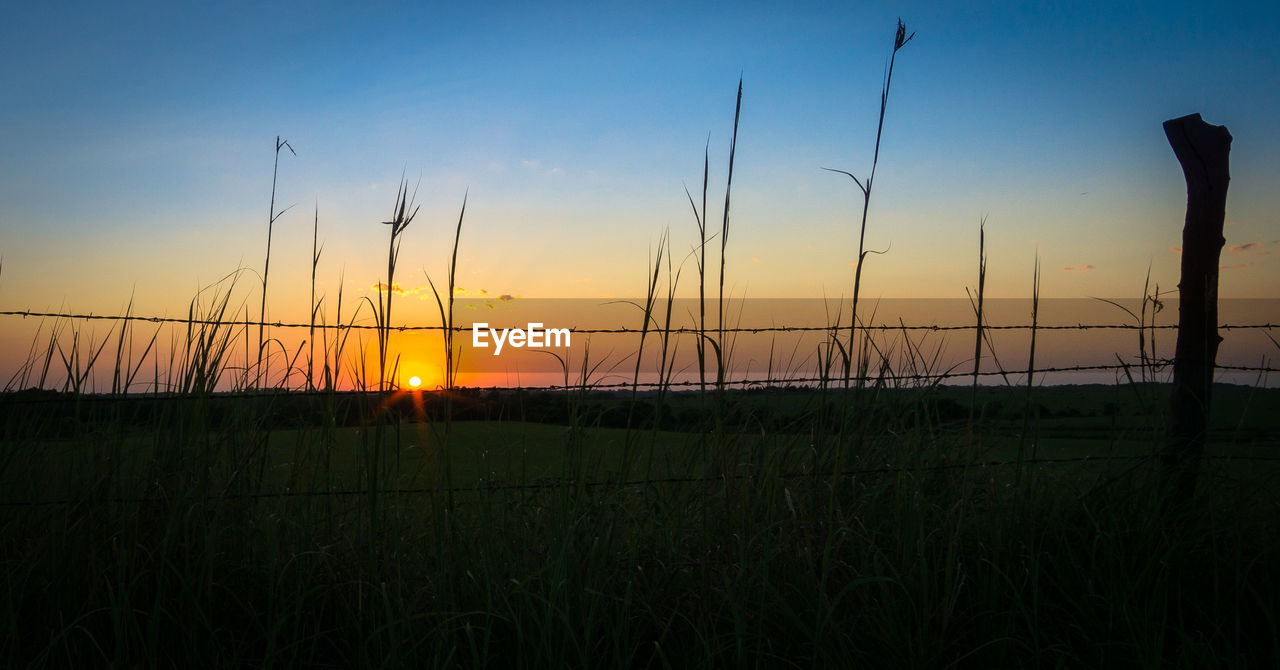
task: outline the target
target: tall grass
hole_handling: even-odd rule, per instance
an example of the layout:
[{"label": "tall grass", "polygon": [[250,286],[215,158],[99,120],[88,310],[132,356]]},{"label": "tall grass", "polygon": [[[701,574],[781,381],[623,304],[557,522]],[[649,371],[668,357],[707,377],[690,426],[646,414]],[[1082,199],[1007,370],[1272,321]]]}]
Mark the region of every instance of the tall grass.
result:
[{"label": "tall grass", "polygon": [[[700,209],[686,185],[685,192],[693,212],[698,233],[698,239],[693,251],[698,277],[698,308],[695,349],[698,362],[699,392],[706,394],[706,382],[707,346],[711,345],[715,358],[717,403],[723,403],[722,393],[725,387],[728,349],[725,342],[725,297],[724,292],[727,248],[732,197],[732,183],[736,157],[736,145],[741,115],[743,81],[740,77],[737,90],[733,128],[731,136],[724,202],[719,233],[708,239],[707,232],[708,220],[707,201],[709,186],[709,157],[710,135],[705,146]],[[720,241],[720,248],[717,290],[717,309],[715,337],[709,336],[706,317],[707,269],[706,246],[716,236]],[[654,287],[651,281],[650,294]]]},{"label": "tall grass", "polygon": [[131,389],[144,363],[154,347],[161,329],[156,327],[139,356],[136,365],[132,362],[136,349],[134,339],[134,330],[132,321],[127,318],[132,314],[133,300],[132,295],[124,313],[125,318],[120,324],[116,348],[115,363],[112,367],[111,394],[125,394]]},{"label": "tall grass", "polygon": [[[375,312],[378,326],[379,376],[378,391],[391,390],[388,381],[388,351],[392,328],[392,301],[395,291],[394,277],[400,250],[400,236],[416,216],[420,206],[415,206],[416,190],[411,195],[407,189],[407,181],[402,177],[392,215],[390,220],[382,223],[390,226],[387,261],[387,279],[384,288],[379,291],[379,303]],[[390,376],[394,380],[395,373],[393,369]]]},{"label": "tall grass", "polygon": [[[823,169],[849,176],[859,188],[863,196],[863,204],[859,229],[857,264],[856,262],[851,308],[849,332],[849,351],[857,350],[856,337],[856,330],[858,326],[858,305],[861,289],[862,274],[867,255],[873,252],[865,248],[866,229],[875,174],[877,168],[888,98],[896,55],[916,34],[907,35],[905,26],[900,19],[897,25],[893,46],[882,86],[879,116],[870,172],[863,181],[850,172],[829,168]],[[861,379],[856,383],[861,387]]]},{"label": "tall grass", "polygon": [[706,343],[705,339],[706,327],[706,246],[708,241],[706,233],[707,219],[707,198],[709,183],[709,148],[710,140],[709,136],[704,150],[704,165],[701,195],[701,211],[686,187],[685,191],[694,215],[698,233],[698,242],[694,250],[698,277],[698,306],[696,350],[698,368],[699,390],[705,394],[706,388]]},{"label": "tall grass", "polygon": [[[1030,458],[1034,459],[1037,454],[1039,439],[1039,412],[1033,403],[1037,334],[1039,322],[1040,270],[1040,258],[1037,250],[1033,272],[1031,321],[1026,383],[1025,407],[1019,445],[1019,464],[1018,481],[1021,482],[1021,470],[1024,459],[1026,443],[1030,436],[1031,446]],[[1028,436],[1034,422],[1036,435]]]},{"label": "tall grass", "polygon": [[457,255],[461,237],[462,226],[465,215],[468,193],[464,197],[456,228],[450,256],[450,261],[446,284],[447,300],[447,308],[429,275],[427,277],[438,307],[441,319],[443,341],[444,375],[443,386],[446,390],[456,387],[458,367],[460,363],[461,350],[455,344],[454,304],[456,288]]},{"label": "tall grass", "polygon": [[275,146],[271,195],[269,207],[268,232],[264,265],[262,276],[262,287],[260,303],[257,361],[254,374],[255,378],[255,386],[260,384],[263,373],[261,369],[265,344],[264,339],[265,315],[270,264],[272,235],[275,221],[290,208],[277,212],[275,206],[275,201],[280,150],[287,147],[292,155],[297,154],[287,140],[283,140],[277,135]]},{"label": "tall grass", "polygon": [[979,236],[979,259],[976,291],[972,292],[966,287],[966,293],[970,300],[976,319],[973,364],[973,375],[969,422],[974,423],[974,413],[977,407],[977,391],[979,383],[983,348],[984,323],[983,315],[985,292],[986,267],[987,259],[985,249],[985,218],[980,225]]},{"label": "tall grass", "polygon": [[717,393],[723,397],[726,364],[722,355],[725,351],[725,310],[724,291],[726,252],[729,234],[731,191],[742,98],[742,81],[740,78],[735,107],[734,124],[730,147],[728,170],[720,236],[720,262],[718,287],[717,332]]},{"label": "tall grass", "polygon": [[[238,271],[201,291],[190,303],[181,363],[177,367],[176,383],[172,381],[167,385],[170,391],[186,395],[206,396],[216,390],[228,367],[231,348],[234,344],[232,322],[228,317],[235,281],[239,275]],[[170,370],[176,369],[171,363]]]},{"label": "tall grass", "polygon": [[306,388],[315,390],[315,327],[317,315],[322,309],[322,302],[316,302],[316,274],[323,248],[318,242],[318,204],[317,204],[313,224],[313,241],[311,253],[310,295],[309,302],[308,350]]}]

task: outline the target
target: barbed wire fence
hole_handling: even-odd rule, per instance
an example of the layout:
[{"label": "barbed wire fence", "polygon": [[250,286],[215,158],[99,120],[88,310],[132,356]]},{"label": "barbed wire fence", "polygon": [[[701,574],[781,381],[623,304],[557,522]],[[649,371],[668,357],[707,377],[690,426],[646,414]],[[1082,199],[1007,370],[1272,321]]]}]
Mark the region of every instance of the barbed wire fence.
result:
[{"label": "barbed wire fence", "polygon": [[[378,330],[380,326],[373,324],[315,324],[279,321],[236,320],[127,315],[33,311],[25,310],[1,310],[0,316],[6,316],[108,321],[229,326],[253,326],[262,325],[273,328],[307,328],[335,330]],[[981,325],[982,330],[1177,330],[1177,324],[1145,325],[1112,323],[1104,324],[1025,324]],[[855,327],[860,331],[953,331],[974,330],[980,327],[975,324],[945,325],[912,325],[868,324]],[[756,334],[768,332],[827,332],[848,327],[824,326],[811,326],[726,327],[711,329],[715,332]],[[697,328],[684,327],[667,329],[625,327],[609,328],[570,328],[570,332],[585,334],[620,334],[663,331],[673,334],[696,334],[700,332]],[[1223,330],[1257,330],[1280,329],[1280,324],[1268,323],[1258,324],[1222,324],[1217,327]],[[438,325],[394,325],[387,328],[392,332],[410,332],[443,331],[446,327]],[[470,326],[454,326],[447,329],[459,333],[470,330]]]},{"label": "barbed wire fence", "polygon": [[[725,378],[724,387],[751,388],[781,388],[842,382],[897,384],[935,383],[950,379],[1080,372],[1128,372],[1143,364],[1156,369],[1173,364],[1170,358],[1147,358],[1140,362],[1037,367],[1033,369],[955,370],[902,374],[888,372],[859,376],[785,376]],[[396,488],[380,489],[378,494],[397,495],[510,491],[538,491],[574,487],[593,489],[604,487],[630,488],[683,484],[704,485],[730,481],[751,480],[756,474],[569,481],[555,480],[517,483],[489,480],[471,486]],[[868,475],[999,468],[1015,466],[1119,462],[1140,463],[1161,457],[1159,453],[1131,455],[1091,455],[1072,457],[991,460],[927,465],[862,467],[836,471],[775,473],[782,479],[814,479]],[[375,324],[327,324],[280,321],[236,320],[21,310],[2,310],[2,317],[228,327],[266,326],[270,328],[344,331],[381,329]],[[1177,325],[1115,323],[950,325],[900,323],[859,325],[856,330],[867,332],[1058,331],[1097,331],[1101,330],[1144,331],[1177,330]],[[475,391],[575,390],[675,389],[699,387],[702,382],[691,380],[634,381],[612,383],[477,387]],[[203,500],[263,500],[308,497],[352,497],[370,494],[367,489],[331,489],[303,491],[285,490],[199,496]],[[0,501],[0,508],[27,508],[89,504],[146,504],[166,501],[155,497],[98,498],[86,496],[41,500]],[[365,396],[376,391],[324,389],[304,390],[250,388],[211,395],[229,398],[278,397],[282,395]],[[845,326],[784,326],[724,327],[725,334],[800,333],[844,333]],[[572,334],[640,334],[697,335],[706,333],[696,328],[585,328],[569,327]],[[189,396],[177,393],[154,392],[114,394],[76,393],[77,402],[110,402],[134,398],[153,400],[180,400]],[[0,398],[0,404],[20,405],[65,402],[63,397],[11,394]],[[465,332],[471,327],[403,324],[386,328],[391,333],[445,331]],[[1206,460],[1229,462],[1280,462],[1280,457],[1245,455],[1213,455]],[[1218,326],[1220,330],[1269,331],[1280,329],[1280,323],[1227,323]],[[1280,368],[1269,365],[1216,365],[1217,370],[1266,374],[1280,372]]]},{"label": "barbed wire fence", "polygon": [[[1173,359],[1152,357],[1133,362],[1043,366],[1033,368],[959,371],[953,368],[940,372],[894,373],[881,370],[874,374],[862,374],[802,376],[790,374],[762,377],[725,378],[721,383],[726,387],[745,388],[778,387],[843,382],[895,384],[940,382],[946,380],[1088,372],[1130,372],[1142,366],[1157,370],[1172,365]],[[25,310],[0,310],[0,317],[9,317],[189,326],[244,327],[259,326],[284,329],[306,329],[310,331],[379,331],[384,327],[365,323],[336,324],[202,318]],[[859,324],[855,329],[863,333],[997,331],[1177,331],[1177,324],[1087,323],[1079,322],[1072,324],[890,324]],[[645,381],[634,379],[630,381],[557,384],[472,386],[468,388],[492,391],[546,390],[555,391],[587,387],[592,390],[653,389],[682,389],[702,386],[703,382],[696,380],[673,380]],[[609,335],[626,334],[705,335],[710,332],[693,327],[659,328],[624,327],[567,327],[569,333],[584,335],[602,334]],[[840,333],[848,328],[840,325],[807,326],[776,325],[716,328],[714,332],[733,335],[779,333]],[[282,393],[358,395],[375,392],[367,389],[291,389],[274,387],[268,389],[246,388],[218,394],[244,398],[277,396]],[[385,326],[387,333],[469,331],[471,326],[455,326],[402,324]],[[1267,374],[1280,372],[1280,368],[1269,365],[1217,365],[1219,371]],[[1280,323],[1221,323],[1219,330],[1254,331],[1280,330]],[[144,393],[124,393],[142,397],[180,399],[181,394],[153,389]],[[82,400],[112,400],[116,394],[79,393]],[[54,402],[57,398],[10,398],[8,402],[25,403]]]}]

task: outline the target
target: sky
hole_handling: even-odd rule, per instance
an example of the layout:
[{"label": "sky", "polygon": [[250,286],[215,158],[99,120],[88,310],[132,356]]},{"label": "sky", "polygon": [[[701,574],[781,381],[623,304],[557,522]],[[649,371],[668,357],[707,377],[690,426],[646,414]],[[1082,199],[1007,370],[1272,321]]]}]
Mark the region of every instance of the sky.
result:
[{"label": "sky", "polygon": [[701,189],[704,150],[710,153],[710,219],[719,228],[738,80],[743,88],[726,261],[726,287],[735,295],[757,298],[849,295],[862,197],[850,180],[823,167],[869,173],[883,78],[899,17],[916,37],[897,54],[867,227],[868,259],[862,296],[960,298],[976,284],[979,222],[985,220],[989,296],[1028,297],[1038,256],[1044,297],[1138,297],[1148,271],[1163,291],[1176,286],[1186,187],[1160,123],[1196,111],[1234,134],[1221,291],[1223,297],[1280,297],[1280,48],[1280,12],[1272,2],[1212,8],[1202,3],[796,3],[673,3],[509,4],[425,3],[48,3],[5,3],[0,16],[0,308],[118,313],[133,296],[135,313],[182,315],[196,291],[238,269],[247,297],[263,266],[276,136],[290,142],[279,158],[276,209],[290,207],[273,225],[269,312],[277,318],[306,318],[313,225],[324,248],[317,269],[317,293],[354,302],[386,275],[387,219],[403,174],[422,208],[404,234],[396,281],[410,292],[445,276],[452,233],[466,196],[457,284],[471,292],[534,298],[593,298],[643,295],[652,251],[667,231],[685,296],[694,291],[696,226],[685,192]]}]

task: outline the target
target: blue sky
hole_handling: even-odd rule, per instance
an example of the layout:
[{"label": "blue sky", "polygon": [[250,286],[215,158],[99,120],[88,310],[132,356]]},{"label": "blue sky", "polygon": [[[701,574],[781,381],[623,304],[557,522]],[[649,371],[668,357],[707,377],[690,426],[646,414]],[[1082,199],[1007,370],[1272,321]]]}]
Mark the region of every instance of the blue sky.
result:
[{"label": "blue sky", "polygon": [[1279,285],[1280,50],[1273,46],[1280,24],[1274,4],[1218,8],[1186,3],[967,6],[943,3],[883,3],[711,5],[621,3],[592,6],[385,4],[361,8],[323,3],[129,5],[53,3],[22,7],[0,9],[0,252],[5,256],[0,299],[6,306],[116,310],[134,290],[148,311],[181,310],[194,289],[239,266],[261,267],[274,138],[281,134],[299,153],[281,158],[278,201],[298,205],[277,222],[272,271],[277,314],[306,313],[287,298],[305,294],[312,216],[319,209],[324,289],[364,290],[377,279],[384,256],[384,219],[402,171],[419,186],[423,212],[406,234],[401,278],[423,284],[422,269],[441,276],[452,221],[470,189],[458,283],[532,297],[637,295],[643,291],[647,251],[666,227],[680,254],[693,244],[694,226],[682,188],[698,188],[704,144],[710,139],[713,202],[722,198],[735,89],[745,80],[728,271],[733,290],[755,297],[848,293],[860,199],[849,180],[819,170],[826,165],[865,174],[870,165],[881,78],[898,16],[918,35],[898,57],[868,230],[868,246],[890,251],[868,263],[866,295],[956,297],[975,282],[978,220],[987,217],[990,290],[1005,297],[1025,296],[1037,249],[1045,267],[1045,296],[1137,295],[1149,263],[1162,287],[1174,287],[1185,194],[1182,177],[1159,125],[1165,119],[1196,111],[1234,134],[1227,237],[1236,252],[1224,251],[1224,296],[1276,297]]}]

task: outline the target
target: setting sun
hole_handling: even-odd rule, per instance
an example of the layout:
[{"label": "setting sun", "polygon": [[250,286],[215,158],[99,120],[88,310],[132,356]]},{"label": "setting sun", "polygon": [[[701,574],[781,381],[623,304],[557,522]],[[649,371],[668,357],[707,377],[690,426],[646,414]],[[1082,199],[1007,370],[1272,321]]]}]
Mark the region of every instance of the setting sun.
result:
[{"label": "setting sun", "polygon": [[418,388],[421,384],[421,379],[417,376],[412,376],[409,380],[409,385],[414,388]]}]

